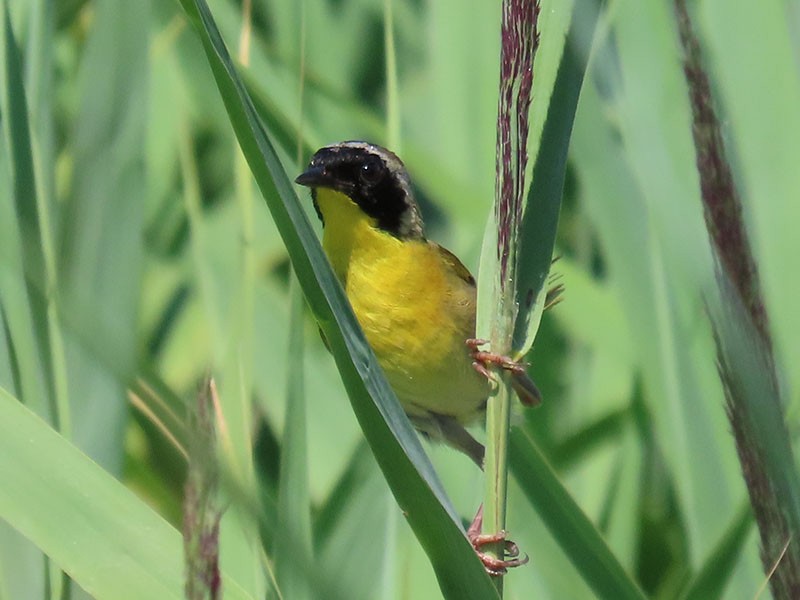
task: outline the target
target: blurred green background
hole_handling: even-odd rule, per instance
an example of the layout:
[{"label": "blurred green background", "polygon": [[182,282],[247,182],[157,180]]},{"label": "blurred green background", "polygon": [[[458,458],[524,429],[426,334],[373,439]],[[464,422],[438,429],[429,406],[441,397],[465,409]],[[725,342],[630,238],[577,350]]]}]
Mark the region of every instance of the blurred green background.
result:
[{"label": "blurred green background", "polygon": [[[224,463],[233,475],[257,489],[264,504],[260,533],[240,506],[227,509],[222,524],[222,566],[246,597],[261,597],[274,587],[272,564],[280,552],[279,479],[289,374],[304,368],[308,475],[315,561],[306,574],[313,596],[329,598],[438,598],[436,579],[365,445],[332,361],[309,315],[304,320],[305,357],[290,352],[289,258],[241,156],[197,36],[175,0],[5,0],[10,19],[3,34],[3,140],[0,167],[0,384],[180,530],[185,460],[163,429],[185,444],[183,408],[210,367],[219,378],[224,425],[219,434]],[[566,288],[563,302],[546,314],[529,362],[546,402],[520,418],[625,568],[651,598],[678,598],[716,549],[736,557],[716,570],[724,598],[754,598],[764,582],[754,528],[747,528],[746,495],[724,408],[702,291],[713,281],[713,267],[701,212],[687,101],[671,8],[667,1],[611,0],[603,7],[573,131],[554,270]],[[798,428],[800,329],[798,258],[800,254],[800,168],[800,5],[794,0],[734,1],[704,0],[692,6],[715,91],[763,282],[794,434]],[[500,2],[410,0],[391,4],[397,77],[399,139],[392,139],[415,181],[430,237],[454,251],[475,272],[493,196]],[[386,3],[375,0],[254,0],[250,16],[237,0],[209,0],[209,5],[291,177],[318,146],[349,138],[387,143]],[[61,575],[21,533],[35,540],[36,510],[69,518],[72,499],[56,491],[31,502],[0,503],[0,599],[64,598]],[[532,561],[506,578],[507,598],[592,598],[592,593],[519,490],[511,484],[508,530]],[[468,522],[483,497],[483,477],[467,459],[444,447],[427,447],[454,505]],[[0,475],[8,483],[13,461],[58,465],[58,440],[0,464]],[[553,1],[542,1],[542,43],[559,45],[558,32]],[[116,591],[108,598],[138,597],[102,566],[81,568]],[[54,524],[41,534],[60,548],[72,539]],[[161,537],[142,535],[134,552],[153,553]],[[534,101],[533,135],[538,135],[547,109]],[[103,504],[91,483],[76,475],[72,483]],[[121,525],[144,529],[133,516],[117,515]],[[588,0],[576,0],[574,18],[581,20]],[[0,435],[12,436],[19,425],[6,420]],[[306,192],[299,192],[310,217],[317,222]]]}]

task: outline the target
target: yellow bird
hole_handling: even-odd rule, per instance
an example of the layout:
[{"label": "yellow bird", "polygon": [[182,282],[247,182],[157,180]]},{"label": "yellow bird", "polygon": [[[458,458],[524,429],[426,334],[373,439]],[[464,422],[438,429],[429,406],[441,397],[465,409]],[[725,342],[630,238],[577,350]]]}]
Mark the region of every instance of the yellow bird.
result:
[{"label": "yellow bird", "polygon": [[[315,209],[323,224],[323,248],[346,293],[362,329],[403,408],[418,431],[430,439],[443,441],[468,455],[479,467],[483,466],[484,448],[464,427],[483,417],[492,382],[489,365],[496,365],[509,371],[518,396],[526,405],[540,402],[539,393],[522,366],[510,358],[479,350],[486,341],[475,339],[476,301],[475,280],[465,266],[448,250],[426,239],[420,212],[404,165],[396,155],[382,147],[360,141],[348,141],[320,148],[313,156],[307,169],[295,179],[297,183],[311,188]],[[501,534],[480,535],[481,510],[467,533],[488,571],[496,576],[505,572],[506,567],[522,565],[528,557],[519,558],[516,546]],[[508,561],[495,559],[481,552],[480,546],[505,540]]]},{"label": "yellow bird", "polygon": [[422,220],[405,167],[395,154],[379,146],[359,141],[348,141],[321,148],[312,158],[307,169],[295,181],[311,188],[315,208],[323,224],[323,247],[347,295],[361,327],[400,402],[415,427],[428,438],[443,441],[466,454],[482,469],[484,449],[464,428],[482,418],[491,388],[489,365],[493,363],[511,371],[515,389],[525,404],[538,403],[539,393],[520,365],[509,358],[478,350],[484,341],[475,339],[476,298],[475,280],[465,266],[448,250],[425,238]]}]

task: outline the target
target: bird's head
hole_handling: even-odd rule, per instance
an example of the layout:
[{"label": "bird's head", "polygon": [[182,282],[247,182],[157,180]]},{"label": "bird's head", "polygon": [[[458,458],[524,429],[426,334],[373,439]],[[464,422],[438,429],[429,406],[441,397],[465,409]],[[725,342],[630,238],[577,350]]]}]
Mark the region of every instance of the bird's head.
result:
[{"label": "bird's head", "polygon": [[316,210],[325,225],[325,208],[319,203],[318,190],[330,190],[343,195],[374,221],[378,228],[394,236],[402,239],[423,237],[422,221],[404,164],[395,154],[379,146],[360,141],[346,141],[321,148],[313,156],[306,170],[295,179],[296,183],[311,188]]}]

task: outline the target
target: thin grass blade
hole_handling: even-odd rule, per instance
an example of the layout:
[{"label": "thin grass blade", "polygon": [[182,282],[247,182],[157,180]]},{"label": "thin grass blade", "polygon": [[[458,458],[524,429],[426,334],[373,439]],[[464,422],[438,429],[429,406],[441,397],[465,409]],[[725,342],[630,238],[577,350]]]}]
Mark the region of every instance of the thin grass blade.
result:
[{"label": "thin grass blade", "polygon": [[686,588],[681,596],[682,600],[712,600],[723,597],[726,585],[729,581],[742,551],[753,524],[752,510],[749,503],[745,502],[734,518],[726,532],[698,571],[688,583]]},{"label": "thin grass blade", "polygon": [[[49,336],[52,323],[47,317],[48,312],[44,302],[32,302],[31,294],[37,291],[45,278],[44,263],[37,210],[38,193],[34,167],[29,113],[22,71],[22,58],[12,27],[7,4],[4,0],[0,4],[0,170],[0,326],[3,332],[0,342],[0,386],[15,390],[19,398],[44,419],[54,418]],[[8,527],[7,523],[0,523],[0,595],[8,597],[40,597],[47,587],[59,589],[61,574],[35,547]]]},{"label": "thin grass blade", "polygon": [[0,26],[0,116],[3,135],[0,164],[7,182],[0,197],[0,303],[10,346],[10,355],[15,356],[14,381],[2,382],[17,389],[21,399],[40,415],[50,418],[51,413],[48,359],[47,322],[43,305],[32,300],[40,297],[36,292],[42,288],[44,271],[39,232],[39,221],[36,212],[36,191],[30,133],[30,125],[21,68],[21,58],[12,28],[6,3],[1,2],[2,22]]},{"label": "thin grass blade", "polygon": [[311,520],[311,502],[308,480],[307,421],[304,381],[304,303],[299,285],[293,276],[290,285],[290,329],[288,349],[289,371],[287,379],[285,423],[282,448],[278,498],[277,528],[271,550],[274,557],[276,578],[283,597],[301,599],[312,597],[305,566],[313,563]]},{"label": "thin grass blade", "polygon": [[[516,301],[519,308],[514,327],[512,346],[514,355],[525,356],[532,346],[540,324],[545,302],[547,276],[550,272],[566,171],[567,153],[579,97],[597,22],[603,3],[595,0],[583,0],[576,3],[572,19],[567,21],[569,25],[551,93],[533,168],[532,179],[521,223],[517,278]],[[559,7],[563,11],[568,11],[568,7]],[[539,87],[535,91],[538,100]]]},{"label": "thin grass blade", "polygon": [[614,556],[596,529],[560,482],[530,437],[518,428],[512,431],[509,461],[513,475],[562,549],[571,559],[573,564],[598,597],[609,600],[644,600],[645,596]]}]

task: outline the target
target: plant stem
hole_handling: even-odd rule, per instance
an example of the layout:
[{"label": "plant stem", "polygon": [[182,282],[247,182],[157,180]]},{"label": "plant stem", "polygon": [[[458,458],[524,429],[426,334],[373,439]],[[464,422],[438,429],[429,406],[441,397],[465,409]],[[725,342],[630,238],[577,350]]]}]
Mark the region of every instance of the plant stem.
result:
[{"label": "plant stem", "polygon": [[[493,305],[495,309],[490,338],[492,352],[509,355],[517,315],[516,294],[517,251],[524,201],[524,176],[528,159],[527,146],[533,78],[533,61],[538,42],[537,22],[539,7],[537,0],[504,0],[502,7],[500,74],[497,127],[495,206],[494,216],[497,229],[497,267],[493,283]],[[484,507],[484,530],[493,533],[505,531],[508,472],[507,459],[509,437],[511,392],[507,377],[503,377],[499,389],[487,402],[487,450],[485,459],[486,487]],[[500,560],[505,558],[505,545],[500,541],[493,547],[487,547],[487,552]],[[494,581],[498,591],[502,597],[502,578],[496,577]]]},{"label": "plant stem", "polygon": [[[487,440],[485,460],[486,488],[484,506],[484,530],[491,532],[505,531],[508,475],[507,461],[510,421],[510,406],[511,394],[509,386],[504,379],[495,395],[489,399],[487,406]],[[487,547],[486,551],[497,558],[504,559],[504,544],[500,542],[492,546]],[[503,577],[495,577],[493,581],[502,597]]]}]

